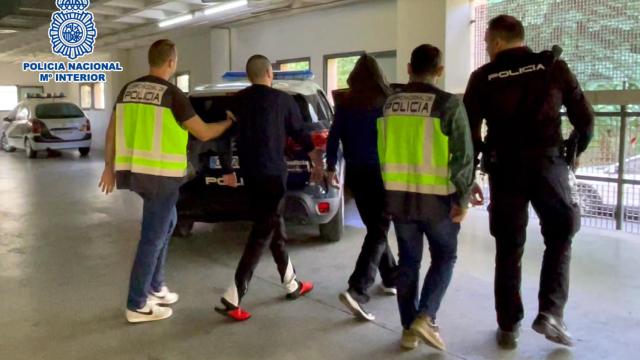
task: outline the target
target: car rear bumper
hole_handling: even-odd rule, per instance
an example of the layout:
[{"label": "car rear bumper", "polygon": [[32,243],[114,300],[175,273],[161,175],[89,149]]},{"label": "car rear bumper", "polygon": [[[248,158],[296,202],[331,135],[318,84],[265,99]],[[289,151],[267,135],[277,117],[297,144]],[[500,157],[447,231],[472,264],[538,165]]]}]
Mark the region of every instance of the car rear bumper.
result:
[{"label": "car rear bumper", "polygon": [[43,138],[39,136],[34,136],[32,139],[32,148],[37,151],[47,150],[48,149],[55,150],[72,149],[83,148],[87,148],[91,146],[91,137],[89,134],[85,139],[79,140],[50,140]]},{"label": "car rear bumper", "polygon": [[[301,191],[288,191],[285,196],[285,211],[284,216],[287,221],[302,224],[327,224],[336,214],[341,205],[341,201],[340,197],[331,197],[321,198],[313,197],[306,193]],[[321,214],[317,206],[321,203],[329,203],[329,210]]]}]

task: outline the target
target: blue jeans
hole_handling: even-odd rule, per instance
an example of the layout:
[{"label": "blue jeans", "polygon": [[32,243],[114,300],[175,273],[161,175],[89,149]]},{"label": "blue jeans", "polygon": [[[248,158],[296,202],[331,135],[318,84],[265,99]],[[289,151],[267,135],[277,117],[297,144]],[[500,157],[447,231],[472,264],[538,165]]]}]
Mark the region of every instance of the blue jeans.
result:
[{"label": "blue jeans", "polygon": [[[396,284],[398,293],[397,298],[402,324],[405,329],[409,329],[412,323],[420,314],[429,316],[435,320],[437,312],[451,280],[455,263],[457,259],[457,237],[460,230],[460,224],[453,223],[448,215],[427,221],[401,221],[393,220],[399,248],[399,263]],[[431,263],[425,279],[420,297],[418,295],[420,269],[425,235],[428,241],[431,254]]]},{"label": "blue jeans", "polygon": [[169,242],[177,221],[176,203],[179,193],[175,191],[150,195],[139,193],[144,202],[141,236],[131,273],[127,309],[136,310],[145,306],[148,295],[151,291],[159,291],[164,284],[164,268]]}]

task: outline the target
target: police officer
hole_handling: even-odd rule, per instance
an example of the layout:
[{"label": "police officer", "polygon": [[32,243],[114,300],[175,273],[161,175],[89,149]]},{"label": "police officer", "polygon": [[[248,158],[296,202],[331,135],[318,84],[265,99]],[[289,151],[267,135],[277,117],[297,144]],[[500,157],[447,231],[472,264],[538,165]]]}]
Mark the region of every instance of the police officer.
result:
[{"label": "police officer", "polygon": [[105,165],[99,186],[105,194],[111,193],[117,184],[118,189],[127,189],[135,192],[144,200],[141,236],[131,273],[126,315],[128,321],[134,323],[166,319],[172,315],[172,309],[166,306],[178,302],[178,294],[170,291],[164,281],[164,266],[169,241],[177,220],[175,205],[187,168],[187,145],[189,132],[204,142],[216,138],[232,125],[231,113],[225,121],[213,124],[206,124],[197,116],[188,99],[180,89],[168,81],[177,70],[177,52],[174,43],[168,40],[158,40],[152,44],[148,52],[149,74],[127,84],[120,92],[107,130],[105,152]]},{"label": "police officer", "polygon": [[[524,29],[522,23],[512,16],[500,15],[490,21],[485,38],[491,61],[472,74],[464,97],[476,150],[476,160],[482,151],[484,167],[490,179],[490,230],[496,241],[495,298],[498,324],[497,339],[499,345],[506,348],[516,348],[518,339],[520,323],[523,318],[523,307],[520,293],[521,277],[521,261],[525,243],[529,204],[531,203],[539,218],[546,248],[543,260],[539,296],[539,313],[533,324],[533,329],[553,342],[569,346],[573,343],[563,320],[564,308],[568,298],[570,257],[572,239],[580,227],[579,207],[572,199],[568,178],[569,168],[565,148],[561,132],[560,108],[564,105],[574,128],[572,138],[576,139],[578,156],[587,148],[593,133],[593,113],[574,75],[564,61],[551,51],[536,53],[524,46]],[[485,119],[488,131],[483,141],[480,129]],[[473,193],[480,196],[481,190],[476,186]]]},{"label": "police officer", "polygon": [[[434,85],[444,70],[441,51],[434,46],[423,44],[413,50],[408,68],[410,82],[400,92],[389,97],[384,107],[383,117],[378,121],[378,142],[379,156],[386,195],[386,210],[392,217],[398,242],[399,260],[396,283],[398,304],[403,330],[401,346],[406,349],[416,348],[419,339],[437,349],[444,350],[445,346],[436,323],[436,316],[451,280],[457,256],[458,236],[462,222],[466,214],[473,181],[473,148],[467,116],[462,102],[454,95],[443,91]],[[421,291],[419,291],[421,262],[425,235],[431,252],[431,262]]]}]

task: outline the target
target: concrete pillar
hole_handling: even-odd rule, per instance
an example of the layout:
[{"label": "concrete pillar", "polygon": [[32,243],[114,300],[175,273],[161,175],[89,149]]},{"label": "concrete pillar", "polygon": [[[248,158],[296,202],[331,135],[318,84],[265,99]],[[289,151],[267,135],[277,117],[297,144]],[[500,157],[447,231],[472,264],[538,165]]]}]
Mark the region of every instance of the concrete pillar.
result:
[{"label": "concrete pillar", "polygon": [[464,91],[471,69],[471,16],[472,6],[470,0],[397,0],[397,59],[398,65],[397,70],[398,82],[408,82],[407,65],[410,60],[411,51],[420,44],[426,43],[436,46],[444,52],[445,77],[440,80],[438,85],[448,91],[458,93]]},{"label": "concrete pillar", "polygon": [[220,82],[223,74],[231,69],[231,63],[230,30],[221,28],[213,28],[211,31],[211,40],[210,38],[211,46],[211,82],[214,83]]}]

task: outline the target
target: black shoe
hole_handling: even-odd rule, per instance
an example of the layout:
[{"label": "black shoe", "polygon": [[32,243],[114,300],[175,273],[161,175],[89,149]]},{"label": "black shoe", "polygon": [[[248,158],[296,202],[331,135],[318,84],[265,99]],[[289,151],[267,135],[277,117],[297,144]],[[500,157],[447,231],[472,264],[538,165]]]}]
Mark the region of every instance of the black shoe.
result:
[{"label": "black shoe", "polygon": [[532,328],[537,332],[545,336],[549,341],[570,347],[574,345],[573,339],[562,319],[545,313],[540,313],[533,323]]},{"label": "black shoe", "polygon": [[355,299],[351,295],[348,291],[344,291],[346,292],[341,293],[339,297],[340,301],[353,313],[353,315],[362,320],[371,321],[375,320],[375,316],[365,310],[361,304]]},{"label": "black shoe", "polygon": [[520,331],[518,326],[512,331],[506,331],[499,328],[496,333],[496,337],[497,343],[499,347],[504,349],[511,350],[517,348]]}]

